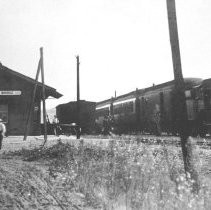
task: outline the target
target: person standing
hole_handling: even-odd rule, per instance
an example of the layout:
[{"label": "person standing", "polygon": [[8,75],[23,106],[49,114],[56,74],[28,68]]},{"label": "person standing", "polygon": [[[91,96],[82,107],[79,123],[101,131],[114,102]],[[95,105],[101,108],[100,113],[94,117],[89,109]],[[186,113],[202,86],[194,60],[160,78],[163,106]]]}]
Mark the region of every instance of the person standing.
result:
[{"label": "person standing", "polygon": [[160,107],[157,103],[155,106],[155,108],[153,112],[153,120],[155,125],[155,129],[154,131],[157,136],[160,136],[161,134],[161,118]]},{"label": "person standing", "polygon": [[58,136],[59,132],[59,124],[58,126],[59,121],[56,115],[54,115],[53,124],[54,131],[54,135]]},{"label": "person standing", "polygon": [[0,121],[0,151],[2,147],[2,142],[6,132],[6,128],[1,118]]}]

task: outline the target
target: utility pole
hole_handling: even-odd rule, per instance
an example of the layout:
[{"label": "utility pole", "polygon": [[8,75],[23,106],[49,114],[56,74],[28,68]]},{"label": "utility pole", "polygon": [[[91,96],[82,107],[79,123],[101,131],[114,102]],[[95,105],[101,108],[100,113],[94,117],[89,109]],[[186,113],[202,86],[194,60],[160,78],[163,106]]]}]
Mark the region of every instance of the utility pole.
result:
[{"label": "utility pole", "polygon": [[136,119],[136,132],[138,132],[140,128],[140,104],[139,93],[138,88],[136,88],[135,93],[135,105]]},{"label": "utility pole", "polygon": [[27,114],[26,124],[24,134],[24,136],[23,140],[26,140],[27,138],[28,132],[31,125],[31,121],[32,113],[34,109],[34,105],[36,96],[36,92],[38,83],[38,80],[40,72],[41,70],[42,86],[42,93],[43,109],[43,113],[44,131],[44,142],[43,146],[44,146],[47,140],[47,131],[46,114],[45,95],[45,91],[44,74],[43,56],[43,48],[40,48],[40,59],[38,65],[35,81],[35,85],[33,90],[32,99],[31,103],[30,104],[29,110]]},{"label": "utility pole", "polygon": [[114,104],[114,99],[115,98],[111,97],[110,102],[110,111],[109,115],[112,116],[114,115],[114,107],[113,102]]},{"label": "utility pole", "polygon": [[194,169],[192,158],[192,152],[190,140],[189,138],[190,134],[190,130],[188,124],[188,120],[186,103],[185,92],[185,85],[182,73],[182,69],[180,53],[179,40],[177,24],[176,9],[175,0],[167,0],[167,9],[168,17],[169,31],[172,56],[174,75],[175,86],[175,90],[173,94],[175,110],[176,114],[176,126],[178,129],[181,141],[182,152],[183,156],[184,166],[186,174],[190,174],[191,178],[195,181],[195,189],[193,190],[197,190],[198,186],[198,176],[195,170]]},{"label": "utility pole", "polygon": [[79,56],[76,56],[77,64],[77,131],[76,133],[77,139],[80,139],[80,82],[79,67],[80,63],[79,60]]},{"label": "utility pole", "polygon": [[172,53],[172,57],[174,73],[174,77],[176,85],[177,86],[184,88],[184,81],[182,71],[181,60],[180,53],[179,38],[178,33],[177,22],[176,11],[175,0],[167,0],[167,5],[168,19],[169,29],[170,41]]},{"label": "utility pole", "polygon": [[45,89],[44,74],[43,53],[43,49],[41,46],[40,51],[40,66],[41,70],[42,86],[42,91],[43,107],[43,115],[44,131],[44,146],[47,140],[47,130],[46,115],[46,111],[45,96]]},{"label": "utility pole", "polygon": [[35,84],[32,97],[32,101],[31,101],[29,109],[27,114],[27,118],[25,127],[24,136],[23,140],[25,141],[27,138],[30,126],[31,126],[31,119],[32,113],[34,109],[34,105],[35,101],[36,93],[38,81],[40,70],[40,68],[41,60],[39,60],[37,71],[35,80]]}]

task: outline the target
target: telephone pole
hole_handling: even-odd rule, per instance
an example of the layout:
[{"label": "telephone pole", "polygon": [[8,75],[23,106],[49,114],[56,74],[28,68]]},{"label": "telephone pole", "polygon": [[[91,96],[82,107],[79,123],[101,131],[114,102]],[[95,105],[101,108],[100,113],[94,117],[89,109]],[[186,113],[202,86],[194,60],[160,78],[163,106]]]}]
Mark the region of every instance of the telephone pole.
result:
[{"label": "telephone pole", "polygon": [[168,20],[169,28],[170,42],[172,54],[173,67],[174,75],[175,86],[175,90],[173,94],[175,110],[176,122],[176,127],[178,130],[180,136],[184,165],[185,170],[186,174],[190,174],[192,179],[195,181],[195,190],[197,190],[198,186],[198,176],[195,170],[194,169],[192,157],[192,152],[190,140],[189,138],[190,134],[190,130],[188,124],[188,120],[186,103],[185,92],[185,85],[182,73],[182,69],[180,53],[179,40],[177,24],[176,9],[175,0],[167,0],[167,6]]},{"label": "telephone pole", "polygon": [[80,63],[79,60],[79,56],[76,56],[77,64],[77,131],[76,133],[77,139],[80,139],[80,82],[79,67]]},{"label": "telephone pole", "polygon": [[47,140],[47,129],[46,114],[46,108],[45,97],[46,99],[45,94],[45,89],[44,74],[44,66],[43,62],[44,64],[43,57],[43,49],[41,46],[40,51],[40,66],[41,70],[42,86],[42,90],[43,106],[43,115],[44,131],[44,146]]},{"label": "telephone pole", "polygon": [[35,81],[35,85],[33,91],[32,97],[32,101],[30,103],[29,109],[27,115],[26,123],[25,127],[24,136],[23,140],[25,141],[27,138],[30,126],[31,126],[31,119],[34,108],[36,93],[38,81],[39,76],[40,72],[40,70],[41,58],[38,63],[38,65]]}]

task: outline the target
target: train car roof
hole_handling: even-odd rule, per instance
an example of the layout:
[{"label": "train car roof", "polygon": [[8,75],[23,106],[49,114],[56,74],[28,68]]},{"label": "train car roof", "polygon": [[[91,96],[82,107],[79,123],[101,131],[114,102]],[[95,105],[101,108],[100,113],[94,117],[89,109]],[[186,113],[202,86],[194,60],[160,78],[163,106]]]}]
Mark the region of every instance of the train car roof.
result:
[{"label": "train car roof", "polygon": [[[75,106],[77,103],[77,101],[71,101],[69,102],[57,105],[56,108],[60,107]],[[88,101],[84,100],[80,100],[80,104],[93,105],[97,104],[95,103],[97,102]]]},{"label": "train car roof", "polygon": [[[96,103],[97,107],[99,105],[101,105],[112,102],[111,101],[111,100],[115,101],[120,100],[127,97],[131,96],[135,96],[134,97],[138,94],[143,94],[149,92],[147,91],[151,91],[167,87],[173,87],[175,82],[173,79],[172,81],[170,81],[149,87],[141,89],[138,89],[134,91],[121,95],[115,98],[112,98],[101,101]],[[201,85],[203,80],[200,78],[184,78],[185,86],[186,89],[188,89],[194,86]]]},{"label": "train car roof", "polygon": [[202,84],[200,85],[205,88],[211,89],[211,78],[203,80]]}]

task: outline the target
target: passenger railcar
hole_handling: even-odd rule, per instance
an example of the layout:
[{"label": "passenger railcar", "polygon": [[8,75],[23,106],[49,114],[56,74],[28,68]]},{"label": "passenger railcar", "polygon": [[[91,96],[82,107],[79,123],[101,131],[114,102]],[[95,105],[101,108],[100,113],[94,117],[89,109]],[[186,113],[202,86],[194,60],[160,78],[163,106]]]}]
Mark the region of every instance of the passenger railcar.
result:
[{"label": "passenger railcar", "polygon": [[[175,111],[174,89],[175,85],[173,80],[168,82],[143,89],[138,89],[129,93],[97,103],[96,108],[96,123],[101,129],[105,120],[110,116],[112,119],[112,126],[118,133],[141,132],[150,133],[159,135],[163,132],[176,135],[178,131],[175,121],[176,118]],[[185,91],[188,120],[193,135],[199,135],[204,136],[206,133],[211,132],[211,79],[203,80],[199,78],[184,78],[185,86]]]}]

